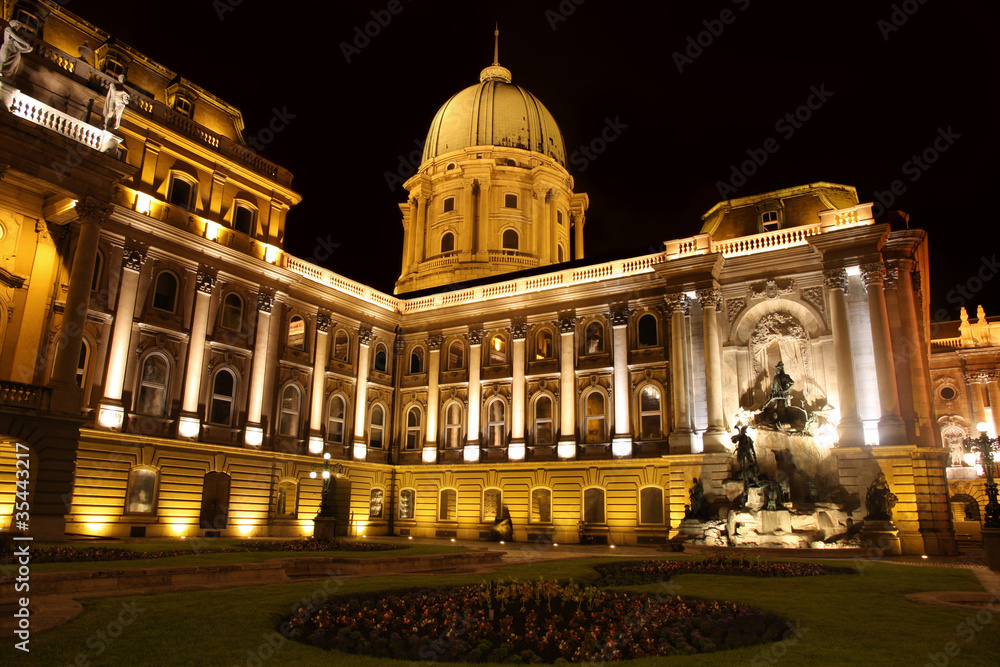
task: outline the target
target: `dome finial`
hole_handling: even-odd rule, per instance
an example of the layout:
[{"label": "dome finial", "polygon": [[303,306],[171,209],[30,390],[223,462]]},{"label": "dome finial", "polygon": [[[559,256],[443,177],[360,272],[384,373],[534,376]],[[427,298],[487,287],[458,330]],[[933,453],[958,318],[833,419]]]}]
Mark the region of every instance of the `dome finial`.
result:
[{"label": "dome finial", "polygon": [[482,70],[480,76],[480,82],[491,81],[498,81],[506,83],[511,83],[512,77],[510,71],[499,64],[498,57],[498,49],[499,35],[498,24],[496,24],[494,34],[495,39],[494,44],[494,59],[492,65]]}]

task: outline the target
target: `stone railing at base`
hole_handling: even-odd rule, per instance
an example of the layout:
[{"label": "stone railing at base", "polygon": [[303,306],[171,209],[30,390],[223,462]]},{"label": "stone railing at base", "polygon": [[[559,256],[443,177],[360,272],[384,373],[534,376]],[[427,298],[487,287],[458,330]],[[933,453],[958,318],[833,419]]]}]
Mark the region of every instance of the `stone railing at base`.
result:
[{"label": "stone railing at base", "polygon": [[41,410],[48,410],[52,393],[50,388],[27,384],[5,381],[0,381],[0,407],[10,407]]}]

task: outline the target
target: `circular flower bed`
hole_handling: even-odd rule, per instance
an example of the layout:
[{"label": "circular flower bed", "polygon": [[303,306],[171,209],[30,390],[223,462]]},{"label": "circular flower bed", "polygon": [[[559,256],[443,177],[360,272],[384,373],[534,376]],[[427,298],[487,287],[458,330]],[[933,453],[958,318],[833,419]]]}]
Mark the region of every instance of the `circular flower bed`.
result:
[{"label": "circular flower bed", "polygon": [[620,660],[651,656],[679,655],[730,649],[779,639],[788,628],[780,617],[730,602],[607,592],[596,588],[541,580],[536,582],[512,580],[508,582],[340,598],[316,607],[300,607],[289,620],[291,627],[300,631],[306,640],[318,646],[353,653],[406,660],[533,663],[566,660],[574,662]]},{"label": "circular flower bed", "polygon": [[766,577],[807,576],[837,574],[856,574],[855,568],[820,565],[812,563],[767,561],[742,555],[730,556],[704,556],[687,560],[659,560],[625,561],[598,565],[595,569],[602,575],[601,584],[611,586],[656,583],[680,574],[721,574],[725,575]]},{"label": "circular flower bed", "polygon": [[[199,554],[258,552],[311,552],[334,551],[362,552],[395,550],[409,548],[405,545],[400,545],[369,542],[358,542],[301,539],[280,541],[268,540],[248,541],[237,546],[214,548],[195,548],[181,549],[143,552],[122,548],[90,547],[83,548],[71,546],[37,547],[31,548],[31,559],[33,563],[110,561],[125,560],[150,559]],[[1,553],[0,560],[6,561],[8,554]]]}]

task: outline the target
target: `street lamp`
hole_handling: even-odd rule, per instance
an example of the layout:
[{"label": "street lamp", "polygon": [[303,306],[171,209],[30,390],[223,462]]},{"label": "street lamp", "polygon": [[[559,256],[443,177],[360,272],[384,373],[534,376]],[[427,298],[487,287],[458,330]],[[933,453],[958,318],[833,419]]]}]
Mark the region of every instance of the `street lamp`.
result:
[{"label": "street lamp", "polygon": [[330,462],[331,455],[328,452],[323,454],[324,458],[322,465],[314,465],[312,470],[309,474],[310,478],[315,479],[322,476],[323,482],[320,509],[317,517],[331,518],[335,516],[333,500],[330,488],[330,479],[343,477],[344,466],[339,462],[332,466]]},{"label": "street lamp", "polygon": [[985,489],[988,500],[985,510],[984,527],[1000,529],[1000,503],[998,503],[998,486],[994,478],[993,469],[994,465],[994,453],[1000,453],[1000,438],[989,438],[986,432],[988,425],[982,422],[976,425],[981,434],[976,438],[965,438],[964,445],[967,452],[979,454],[981,462],[986,474],[986,482]]}]

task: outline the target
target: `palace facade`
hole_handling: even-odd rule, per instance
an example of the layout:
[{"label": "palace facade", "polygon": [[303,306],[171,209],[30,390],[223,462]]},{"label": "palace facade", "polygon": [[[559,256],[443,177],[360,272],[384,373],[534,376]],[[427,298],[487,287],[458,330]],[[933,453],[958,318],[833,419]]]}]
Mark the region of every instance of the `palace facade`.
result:
[{"label": "palace facade", "polygon": [[[997,359],[932,341],[928,295],[928,240],[924,231],[876,223],[852,186],[817,182],[718,203],[704,215],[699,234],[665,242],[662,252],[600,264],[565,263],[583,258],[587,195],[575,191],[558,125],[536,96],[520,87],[495,59],[476,83],[447,100],[431,123],[420,170],[405,183],[403,258],[395,296],[385,294],[283,251],[286,212],[300,200],[288,171],[247,149],[239,110],[50,1],[5,2],[4,16],[32,48],[0,82],[0,303],[7,315],[0,323],[0,528],[18,529],[16,453],[30,449],[30,533],[37,536],[309,536],[319,504],[324,454],[330,454],[339,533],[479,539],[506,508],[518,541],[662,544],[676,534],[695,478],[718,503],[731,472],[733,428],[763,405],[778,361],[795,381],[791,398],[814,418],[814,440],[846,497],[859,499],[880,470],[899,499],[894,518],[904,553],[952,554],[956,552],[947,476],[982,485],[948,449],[995,397]],[[983,369],[993,380],[987,397],[958,405],[943,389],[965,397]],[[117,128],[110,110],[119,89],[130,97]]]}]

